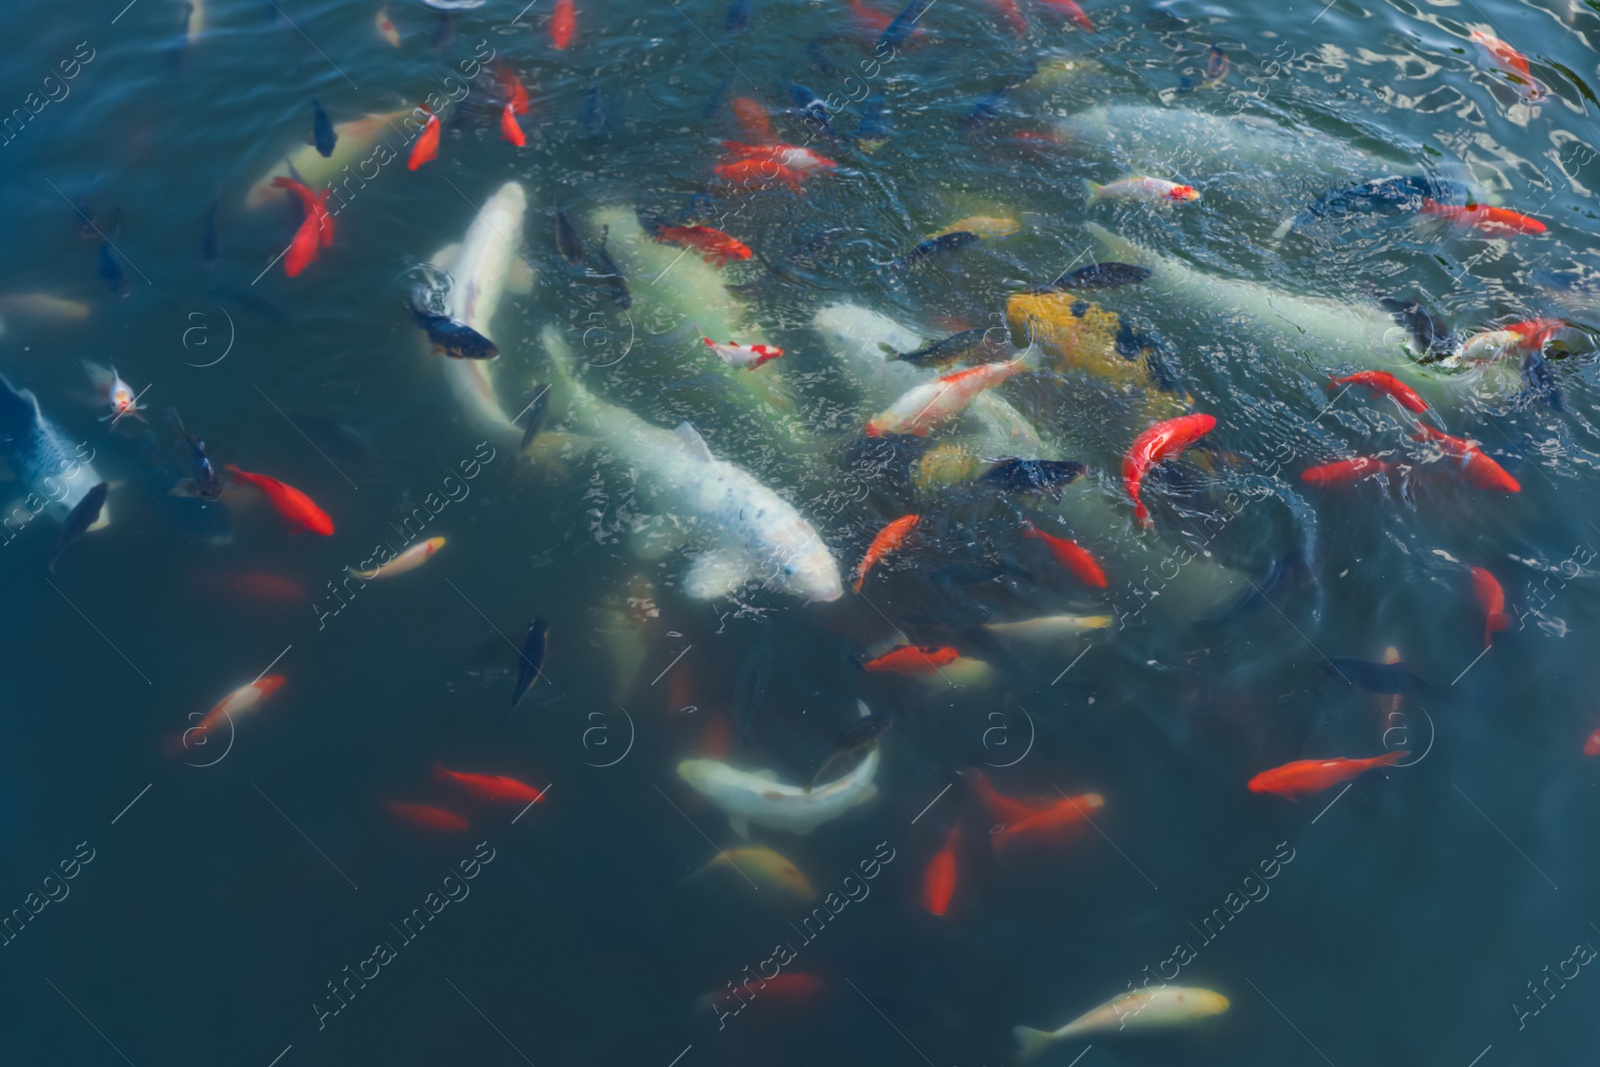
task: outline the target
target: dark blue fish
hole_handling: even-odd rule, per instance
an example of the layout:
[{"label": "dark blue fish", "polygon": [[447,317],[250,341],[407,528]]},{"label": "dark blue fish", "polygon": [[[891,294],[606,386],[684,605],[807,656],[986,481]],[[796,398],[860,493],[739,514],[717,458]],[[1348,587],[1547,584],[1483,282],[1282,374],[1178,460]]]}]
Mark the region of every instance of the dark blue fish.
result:
[{"label": "dark blue fish", "polygon": [[129,296],[131,291],[130,283],[117,257],[108,243],[102,243],[98,249],[97,266],[99,277],[114,294],[123,297]]},{"label": "dark blue fish", "polygon": [[514,710],[537,679],[542,676],[542,667],[546,657],[547,647],[548,625],[542,617],[535,617],[529,625],[520,654],[518,672],[510,707]]},{"label": "dark blue fish", "polygon": [[1556,379],[1550,362],[1541,352],[1531,351],[1525,356],[1522,363],[1521,372],[1527,395],[1531,398],[1545,400],[1553,410],[1566,411],[1564,393]]},{"label": "dark blue fish", "polygon": [[541,430],[547,414],[549,388],[547,384],[535,383],[536,394],[528,406],[514,421],[524,426],[524,433],[519,446],[519,452],[526,452]]},{"label": "dark blue fish", "polygon": [[1373,179],[1348,188],[1330,191],[1311,203],[1303,211],[1280,226],[1275,236],[1280,238],[1291,229],[1314,220],[1340,218],[1353,214],[1370,214],[1382,211],[1409,212],[1420,211],[1424,200],[1430,199],[1442,204],[1465,204],[1471,192],[1466,185],[1454,180],[1424,175],[1407,175]]},{"label": "dark blue fish", "polygon": [[733,0],[728,9],[725,20],[725,28],[730,36],[736,37],[743,33],[749,22],[751,11],[751,0]]},{"label": "dark blue fish", "polygon": [[413,309],[414,320],[425,332],[430,342],[451,359],[488,360],[499,358],[498,348],[492,341],[470,326],[445,316]]},{"label": "dark blue fish", "polygon": [[831,113],[825,103],[812,91],[806,87],[797,83],[790,83],[789,92],[792,100],[813,133],[821,133],[828,137],[831,142],[837,143],[839,138],[831,123]]},{"label": "dark blue fish", "polygon": [[596,140],[605,137],[609,131],[609,120],[607,104],[599,85],[591,88],[586,97],[580,117],[580,128],[584,136]]},{"label": "dark blue fish", "polygon": [[884,50],[894,51],[902,47],[914,31],[923,15],[932,7],[936,0],[910,0],[906,7],[887,26],[876,47],[875,52],[881,60]]},{"label": "dark blue fish", "polygon": [[570,218],[560,204],[556,202],[554,206],[555,224],[555,241],[557,250],[568,263],[575,266],[582,264],[587,257],[587,249]]},{"label": "dark blue fish", "polygon": [[109,483],[101,482],[91,488],[79,503],[68,513],[47,566],[47,571],[54,576],[57,562],[68,545],[98,521],[109,492]]},{"label": "dark blue fish", "polygon": [[608,250],[607,245],[609,226],[603,228],[601,242],[591,250],[600,268],[599,276],[606,281],[615,304],[625,309],[631,307],[631,295],[628,288],[625,275]]},{"label": "dark blue fish", "polygon": [[208,211],[202,234],[202,264],[208,268],[214,267],[220,258],[220,195],[214,195]]},{"label": "dark blue fish", "polygon": [[1072,482],[1086,469],[1084,464],[1076,461],[1056,461],[1036,459],[1006,458],[981,476],[978,481],[1011,492],[1035,492],[1048,496],[1055,502],[1060,503],[1062,487]]},{"label": "dark blue fish", "polygon": [[948,365],[991,346],[986,346],[988,331],[984,329],[973,329],[956,333],[911,352],[900,352],[887,345],[879,345],[889,361],[902,361],[924,367],[938,367]]},{"label": "dark blue fish", "polygon": [[[215,501],[221,497],[224,486],[223,477],[207,454],[205,443],[195,435],[185,434],[184,441],[188,454],[191,477],[180,482],[172,491],[172,495],[188,497],[197,496],[206,500]],[[182,429],[181,419],[178,426]]]},{"label": "dark blue fish", "polygon": [[1388,695],[1396,695],[1408,692],[1418,693],[1433,690],[1433,686],[1406,669],[1403,663],[1387,663],[1336,657],[1323,664],[1321,668],[1324,673],[1341,678],[1369,692]]},{"label": "dark blue fish", "polygon": [[908,253],[893,260],[889,265],[892,270],[904,271],[933,256],[965,248],[980,239],[978,234],[967,231],[955,231],[924,240]]},{"label": "dark blue fish", "polygon": [[861,121],[855,135],[858,143],[862,149],[869,152],[874,151],[885,143],[892,132],[892,115],[886,98],[882,93],[875,90],[863,101]]},{"label": "dark blue fish", "polygon": [[1383,297],[1378,302],[1410,336],[1412,345],[1420,362],[1430,362],[1453,354],[1460,349],[1460,340],[1441,319],[1419,302]]},{"label": "dark blue fish", "polygon": [[1066,291],[1089,291],[1114,288],[1146,281],[1153,272],[1145,267],[1115,262],[1093,264],[1064,273],[1039,291],[1061,290]]},{"label": "dark blue fish", "polygon": [[313,98],[314,113],[313,132],[313,143],[320,154],[325,158],[331,157],[337,141],[337,136],[330,118],[318,100]]}]

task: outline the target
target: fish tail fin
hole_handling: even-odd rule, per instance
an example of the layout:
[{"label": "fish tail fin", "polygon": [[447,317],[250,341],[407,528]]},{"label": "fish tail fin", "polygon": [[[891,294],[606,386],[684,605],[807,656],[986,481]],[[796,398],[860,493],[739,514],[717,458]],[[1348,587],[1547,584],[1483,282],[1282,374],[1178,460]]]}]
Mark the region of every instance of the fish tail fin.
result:
[{"label": "fish tail fin", "polygon": [[1508,628],[1510,624],[1510,619],[1507,613],[1503,612],[1496,612],[1489,615],[1487,621],[1487,625],[1490,632],[1497,632]]},{"label": "fish tail fin", "polygon": [[865,573],[858,573],[852,586],[853,592],[859,594],[861,591],[865,578]]},{"label": "fish tail fin", "polygon": [[1018,1061],[1025,1062],[1037,1056],[1048,1046],[1052,1035],[1048,1032],[1024,1026],[1014,1026],[1013,1035],[1019,1046]]},{"label": "fish tail fin", "polygon": [[886,361],[897,361],[904,359],[904,353],[902,353],[887,343],[880,343],[878,346],[879,350],[884,353]]},{"label": "fish tail fin", "polygon": [[1403,759],[1410,755],[1409,750],[1396,750],[1376,758],[1374,765],[1379,767],[1396,765]]},{"label": "fish tail fin", "polygon": [[1086,179],[1082,183],[1087,198],[1091,201],[1099,200],[1102,196],[1103,184],[1094,182]]},{"label": "fish tail fin", "polygon": [[352,566],[348,566],[344,569],[348,575],[363,581],[369,581],[377,577],[379,568],[374,568],[368,571],[359,570]]}]

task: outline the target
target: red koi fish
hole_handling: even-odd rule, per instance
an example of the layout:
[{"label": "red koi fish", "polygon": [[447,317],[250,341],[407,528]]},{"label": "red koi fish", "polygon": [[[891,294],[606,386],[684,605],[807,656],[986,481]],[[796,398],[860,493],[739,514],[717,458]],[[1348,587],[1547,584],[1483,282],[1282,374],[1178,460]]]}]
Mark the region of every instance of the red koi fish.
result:
[{"label": "red koi fish", "polygon": [[993,846],[997,853],[1024,842],[1038,842],[1059,843],[1081,831],[1090,820],[1089,813],[1104,806],[1105,800],[1100,794],[1090,793],[1075,797],[1067,797],[1023,819],[1009,824],[991,836]]},{"label": "red koi fish", "polygon": [[1372,457],[1357,457],[1309,468],[1301,473],[1301,480],[1311,485],[1323,486],[1346,485],[1370,476],[1391,473],[1395,467],[1391,464]]},{"label": "red koi fish", "polygon": [[1448,219],[1459,226],[1468,226],[1490,234],[1513,234],[1536,235],[1545,233],[1547,228],[1544,223],[1535,218],[1507,209],[1478,204],[1469,206],[1453,205],[1442,205],[1431,199],[1424,199],[1421,208],[1422,213]]},{"label": "red koi fish", "polygon": [[441,126],[438,116],[424,105],[418,104],[419,108],[429,115],[423,130],[416,140],[408,159],[408,169],[414,171],[436,158],[440,140]]},{"label": "red koi fish", "polygon": [[1135,439],[1123,460],[1122,473],[1125,492],[1134,503],[1136,519],[1146,527],[1153,525],[1148,512],[1140,497],[1142,483],[1149,469],[1167,457],[1176,456],[1215,427],[1216,419],[1208,414],[1196,413],[1157,423],[1146,430]]},{"label": "red koi fish", "polygon": [[736,119],[741,136],[745,141],[755,145],[768,145],[777,142],[777,137],[765,110],[756,100],[746,97],[738,97],[731,100],[731,107]]},{"label": "red koi fish", "polygon": [[1024,537],[1042,541],[1049,550],[1057,563],[1066,568],[1080,581],[1092,587],[1107,588],[1107,581],[1104,571],[1088,551],[1070,539],[1056,537],[1038,529],[1033,524],[1024,521],[1022,531]]},{"label": "red koi fish", "polygon": [[1481,567],[1474,567],[1470,570],[1474,594],[1485,613],[1484,643],[1486,648],[1490,646],[1492,633],[1509,628],[1510,620],[1505,611],[1506,599],[1503,587],[1490,571]]},{"label": "red koi fish", "polygon": [[557,0],[553,13],[550,28],[553,47],[558,50],[565,50],[570,44],[575,28],[575,7],[574,0]]},{"label": "red koi fish", "polygon": [[529,99],[527,91],[520,79],[510,70],[505,70],[503,76],[507,99],[501,113],[500,126],[502,138],[518,147],[523,147],[526,143],[525,134],[515,116],[528,112],[529,106]]},{"label": "red koi fish", "polygon": [[233,691],[216,704],[198,724],[185,730],[183,734],[168,738],[164,745],[167,752],[173,754],[188,750],[205,743],[208,734],[226,720],[232,721],[254,711],[262,701],[282,687],[286,681],[284,675],[268,675]]},{"label": "red koi fish", "polygon": [[1373,769],[1396,764],[1410,753],[1405,750],[1399,750],[1375,757],[1362,759],[1335,758],[1326,760],[1305,760],[1292,762],[1256,775],[1248,783],[1249,791],[1291,797],[1323,791]]},{"label": "red koi fish", "polygon": [[959,823],[952,826],[944,846],[934,856],[925,870],[922,889],[922,905],[931,914],[942,917],[947,913],[956,886],[957,870],[957,852],[959,845]]},{"label": "red koi fish", "polygon": [[320,243],[319,230],[315,216],[308,215],[297,229],[285,258],[285,270],[288,277],[297,277],[308,266],[318,258]]},{"label": "red koi fish", "polygon": [[920,520],[920,515],[908,514],[884,526],[875,536],[856,571],[853,591],[859,593],[866,577],[872,567],[890,553],[901,547]]},{"label": "red koi fish", "polygon": [[1531,102],[1541,99],[1547,91],[1532,74],[1527,58],[1509,43],[1486,31],[1474,30],[1470,34],[1470,39],[1480,47],[1483,57],[1490,63],[1504,72],[1512,75],[1526,84],[1520,88],[1525,99]]},{"label": "red koi fish", "polygon": [[958,650],[951,647],[902,645],[872,660],[858,663],[863,670],[871,672],[888,672],[913,675],[930,673],[955,661],[959,656]]},{"label": "red koi fish", "polygon": [[749,977],[734,988],[705,994],[697,1000],[697,1007],[702,1010],[715,1010],[719,1012],[737,1012],[747,1005],[763,998],[770,998],[769,1003],[780,1003],[790,1006],[800,1006],[817,999],[827,990],[826,982],[820,976],[807,973],[780,973],[773,978]]},{"label": "red koi fish", "polygon": [[316,220],[316,227],[319,237],[319,244],[323,247],[330,247],[334,238],[333,217],[326,209],[326,201],[331,192],[331,188],[318,194],[302,183],[284,176],[278,176],[273,179],[273,185],[288,190],[299,198],[308,216]]},{"label": "red koi fish", "polygon": [[457,832],[469,829],[470,824],[467,819],[453,812],[435,806],[394,802],[389,802],[385,805],[390,811],[416,825],[434,830]]},{"label": "red koi fish", "polygon": [[236,480],[250,484],[261,491],[278,514],[293,525],[324,536],[333,535],[334,525],[330,517],[302,492],[282,482],[267,476],[242,470],[235,465],[229,464],[225,468]]},{"label": "red koi fish", "polygon": [[1379,394],[1391,397],[1402,407],[1414,413],[1421,413],[1428,410],[1428,405],[1415,391],[1387,371],[1368,370],[1354,373],[1343,378],[1335,377],[1330,379],[1330,386],[1353,385],[1362,385]]},{"label": "red koi fish", "polygon": [[1600,729],[1596,729],[1587,739],[1584,745],[1583,751],[1586,756],[1591,756],[1600,755]]},{"label": "red koi fish", "polygon": [[699,225],[671,226],[657,222],[650,229],[651,237],[659,242],[697,250],[707,262],[720,267],[732,262],[748,260],[753,254],[750,248],[732,236],[713,228]]},{"label": "red koi fish", "polygon": [[1039,0],[1043,5],[1075,23],[1087,32],[1094,32],[1095,28],[1091,21],[1079,5],[1072,0]]},{"label": "red koi fish", "polygon": [[716,165],[713,169],[714,173],[725,182],[753,189],[765,188],[778,183],[786,184],[794,193],[801,193],[804,178],[803,174],[769,159],[742,159]]},{"label": "red koi fish", "polygon": [[1046,809],[1048,805],[1041,807],[998,793],[981,770],[969,768],[960,772],[971,785],[972,791],[993,819],[1006,824],[1020,822]]},{"label": "red koi fish", "polygon": [[771,160],[780,166],[805,174],[836,168],[837,163],[804,147],[778,142],[761,145],[753,145],[731,140],[722,140],[722,145],[728,151],[730,161],[751,160]]},{"label": "red koi fish", "polygon": [[1499,464],[1483,452],[1475,442],[1443,433],[1426,424],[1418,423],[1421,432],[1412,439],[1419,441],[1430,441],[1437,444],[1445,454],[1462,461],[1462,471],[1469,484],[1481,489],[1513,493],[1520,492],[1520,484]]},{"label": "red koi fish", "polygon": [[449,770],[436,762],[434,766],[435,778],[455,784],[474,796],[485,801],[526,804],[542,801],[544,792],[511,777],[468,773]]}]

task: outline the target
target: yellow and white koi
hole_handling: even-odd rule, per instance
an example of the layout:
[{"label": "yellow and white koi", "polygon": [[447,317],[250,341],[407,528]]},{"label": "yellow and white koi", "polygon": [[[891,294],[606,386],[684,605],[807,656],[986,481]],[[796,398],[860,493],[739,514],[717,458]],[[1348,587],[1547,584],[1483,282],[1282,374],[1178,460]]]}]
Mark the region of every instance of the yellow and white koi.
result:
[{"label": "yellow and white koi", "polygon": [[1091,1033],[1122,1030],[1128,1027],[1145,1028],[1181,1025],[1224,1013],[1230,1005],[1226,996],[1204,988],[1164,985],[1154,989],[1139,989],[1116,997],[1054,1031],[1044,1031],[1022,1026],[1013,1027],[1013,1033],[1019,1045],[1018,1062],[1033,1058],[1054,1042]]},{"label": "yellow and white koi", "polygon": [[392,577],[409,572],[422,565],[446,543],[446,539],[442,536],[431,538],[410,547],[392,559],[377,566],[366,570],[347,568],[351,575],[363,580],[369,580]]},{"label": "yellow and white koi", "polygon": [[744,875],[763,888],[777,888],[792,894],[801,901],[808,902],[815,899],[816,893],[812,884],[803,872],[790,860],[766,846],[746,846],[723,850],[696,873],[700,874],[718,865],[726,866]]},{"label": "yellow and white koi", "polygon": [[1005,623],[984,623],[984,629],[1001,637],[1032,641],[1053,641],[1109,627],[1114,619],[1109,615],[1091,615],[1058,614]]}]

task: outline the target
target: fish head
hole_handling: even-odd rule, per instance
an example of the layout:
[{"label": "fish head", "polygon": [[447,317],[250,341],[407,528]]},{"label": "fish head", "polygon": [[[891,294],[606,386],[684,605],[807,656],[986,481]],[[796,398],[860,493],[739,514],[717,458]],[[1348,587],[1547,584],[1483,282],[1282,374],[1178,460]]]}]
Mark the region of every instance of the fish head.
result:
[{"label": "fish head", "polygon": [[819,538],[811,536],[799,551],[779,553],[775,560],[771,584],[784,591],[811,601],[832,602],[843,597],[843,586],[837,562]]},{"label": "fish head", "polygon": [[678,776],[692,788],[705,794],[710,788],[714,774],[721,765],[717,761],[706,759],[687,759],[679,762],[677,769]]},{"label": "fish head", "polygon": [[1196,989],[1191,991],[1196,1014],[1205,1015],[1219,1015],[1225,1013],[1231,1005],[1226,996],[1208,989]]}]

